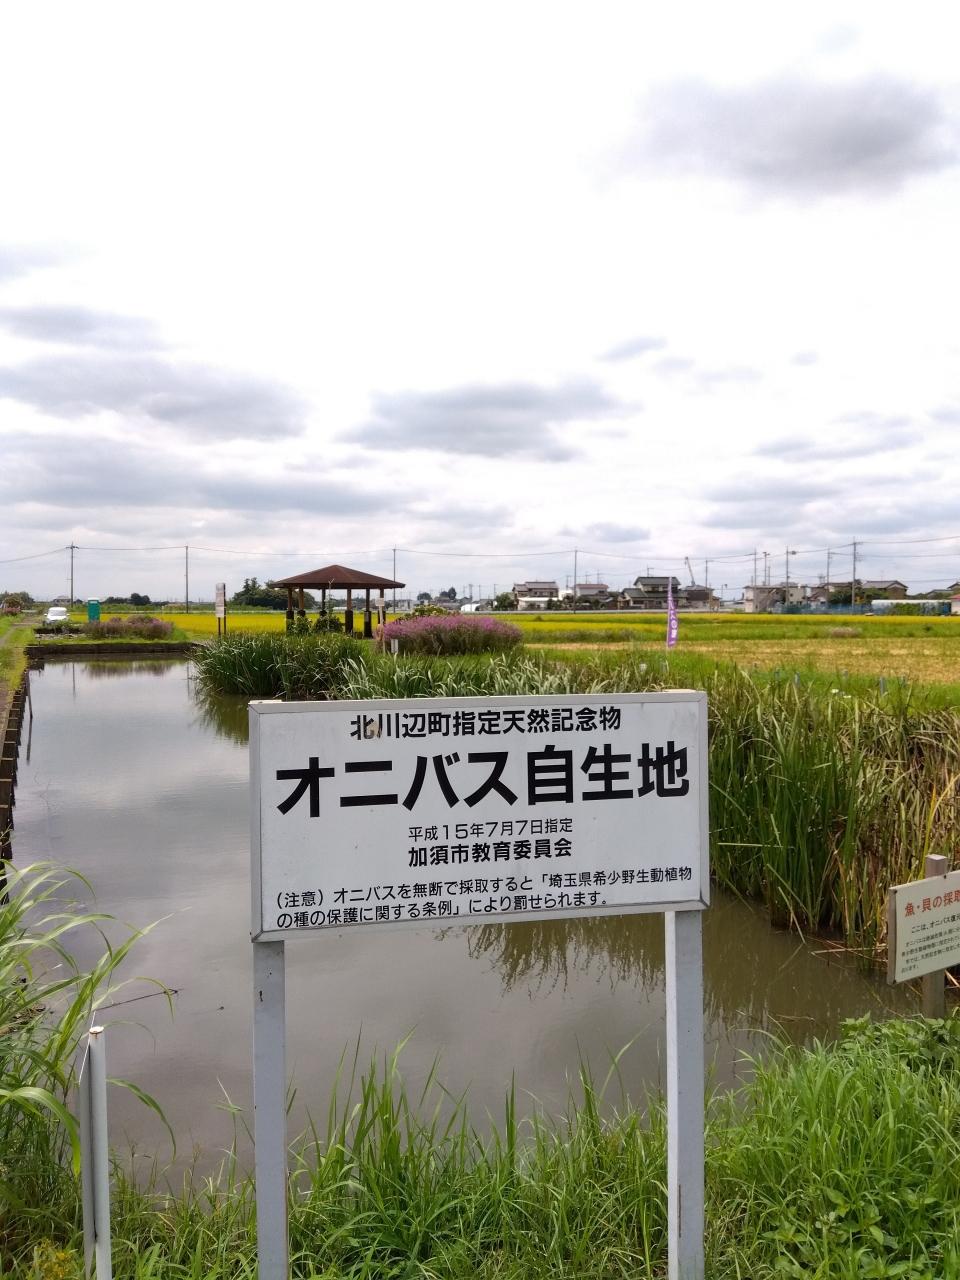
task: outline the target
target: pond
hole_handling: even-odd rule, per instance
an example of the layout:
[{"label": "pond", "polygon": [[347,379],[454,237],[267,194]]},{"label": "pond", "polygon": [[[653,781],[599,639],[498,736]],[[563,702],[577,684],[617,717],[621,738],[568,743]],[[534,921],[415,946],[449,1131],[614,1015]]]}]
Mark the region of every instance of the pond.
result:
[{"label": "pond", "polygon": [[[178,1139],[178,1159],[207,1169],[234,1138],[233,1105],[248,1111],[251,1097],[251,973],[246,708],[236,700],[205,702],[198,697],[189,661],[114,661],[54,662],[30,675],[33,718],[21,744],[13,850],[18,865],[47,859],[82,873],[93,892],[84,903],[148,934],[139,940],[120,977],[130,978],[98,1020],[111,1024],[108,1067],[157,1097]],[[381,1056],[409,1036],[399,1061],[410,1090],[419,1090],[437,1059],[439,1080],[456,1096],[465,1090],[474,1122],[502,1116],[505,1093],[515,1077],[520,1109],[562,1110],[582,1059],[603,1079],[614,1053],[630,1045],[619,1066],[623,1086],[635,1100],[664,1081],[663,917],[637,916],[370,933],[355,929],[292,940],[287,949],[288,1066],[296,1085],[290,1132],[302,1129],[308,1111],[322,1122],[341,1058]],[[730,1086],[748,1070],[742,1055],[763,1053],[773,1030],[798,1043],[831,1035],[846,1017],[912,1011],[916,999],[824,949],[770,928],[761,912],[718,894],[704,919],[706,1050],[713,1083]],[[167,1161],[170,1148],[155,1117],[129,1094],[111,1094],[111,1143]],[[174,1007],[141,980],[138,975],[166,984]],[[78,950],[81,959],[92,958],[97,940],[90,935]],[[118,923],[109,924],[110,937],[125,936]]]}]

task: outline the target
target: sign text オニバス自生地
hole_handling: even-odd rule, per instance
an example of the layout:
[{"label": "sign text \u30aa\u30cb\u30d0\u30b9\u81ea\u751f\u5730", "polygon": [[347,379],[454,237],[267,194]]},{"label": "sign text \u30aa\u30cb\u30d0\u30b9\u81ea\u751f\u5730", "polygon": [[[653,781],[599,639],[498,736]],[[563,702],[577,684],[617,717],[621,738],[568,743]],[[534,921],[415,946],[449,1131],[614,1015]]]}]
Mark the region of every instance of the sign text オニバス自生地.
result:
[{"label": "sign text \u30aa\u30cb\u30d0\u30b9\u81ea\u751f\u5730", "polygon": [[706,699],[703,693],[675,691],[661,694],[585,695],[310,703],[251,703],[254,815],[253,936],[282,939],[303,931],[357,926],[462,924],[506,917],[517,919],[696,906],[708,902],[706,760]]}]

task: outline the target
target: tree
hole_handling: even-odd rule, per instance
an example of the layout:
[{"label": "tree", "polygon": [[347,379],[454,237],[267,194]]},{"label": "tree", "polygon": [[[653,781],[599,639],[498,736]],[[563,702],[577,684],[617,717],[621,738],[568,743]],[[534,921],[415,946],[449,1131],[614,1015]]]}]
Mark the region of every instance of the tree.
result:
[{"label": "tree", "polygon": [[[261,585],[256,577],[244,579],[243,587],[231,597],[230,604],[283,610],[287,608],[287,591]],[[316,601],[311,593],[304,592],[304,608],[315,608]]]},{"label": "tree", "polygon": [[424,591],[418,594],[417,599],[417,604],[429,604],[432,598],[429,592]]},{"label": "tree", "polygon": [[517,609],[516,600],[512,592],[501,592],[496,597],[494,603],[496,611],[509,611]]}]

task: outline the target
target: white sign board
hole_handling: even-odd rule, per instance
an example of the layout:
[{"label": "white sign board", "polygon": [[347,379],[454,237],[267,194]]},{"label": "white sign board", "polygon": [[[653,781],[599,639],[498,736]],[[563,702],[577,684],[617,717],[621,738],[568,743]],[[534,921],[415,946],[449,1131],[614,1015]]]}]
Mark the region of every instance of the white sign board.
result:
[{"label": "white sign board", "polygon": [[891,887],[888,894],[888,982],[892,984],[915,979],[960,963],[960,870],[941,875]]},{"label": "white sign board", "polygon": [[221,619],[225,618],[226,614],[225,587],[224,583],[216,583],[215,610],[215,616]]},{"label": "white sign board", "polygon": [[704,1280],[704,1188],[702,951],[700,910],[709,900],[706,694],[674,690],[662,693],[299,703],[252,702],[250,716],[255,1158],[259,1280],[288,1278],[285,1023],[285,940],[340,928],[419,927],[649,911],[665,912],[667,1063],[667,1231],[669,1280]]},{"label": "white sign board", "polygon": [[320,929],[409,925],[418,927],[487,922],[495,918],[527,919],[695,908],[709,903],[705,693],[674,691],[664,693],[250,704],[252,803],[252,937],[265,942]]}]

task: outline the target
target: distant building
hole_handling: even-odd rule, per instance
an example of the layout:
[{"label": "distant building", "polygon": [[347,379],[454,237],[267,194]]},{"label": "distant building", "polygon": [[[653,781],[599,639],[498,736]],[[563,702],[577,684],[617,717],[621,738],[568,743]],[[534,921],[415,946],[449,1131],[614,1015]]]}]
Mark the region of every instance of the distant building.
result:
[{"label": "distant building", "polygon": [[686,607],[688,602],[687,588],[682,587],[678,579],[670,576],[640,576],[634,579],[633,587],[624,589],[621,595],[630,607],[663,611],[667,606],[668,584],[672,589],[673,600],[677,608]]},{"label": "distant building", "polygon": [[[856,581],[857,600],[862,603],[865,598],[905,599],[908,591],[907,585],[899,580],[857,580]],[[851,590],[851,580],[841,581],[832,580],[827,584],[823,582],[809,591],[809,602],[816,604],[829,604],[829,597],[835,594],[844,594],[849,597]]]},{"label": "distant building", "polygon": [[531,600],[557,598],[559,594],[558,584],[554,581],[540,580],[514,583],[512,590],[518,601],[522,598]]},{"label": "distant building", "polygon": [[744,612],[749,613],[771,612],[782,609],[786,606],[801,605],[810,595],[808,586],[791,582],[782,582],[775,584],[746,584],[743,589]]},{"label": "distant building", "polygon": [[610,597],[610,589],[608,584],[596,582],[577,583],[573,591],[575,595],[579,600],[592,601]]}]

